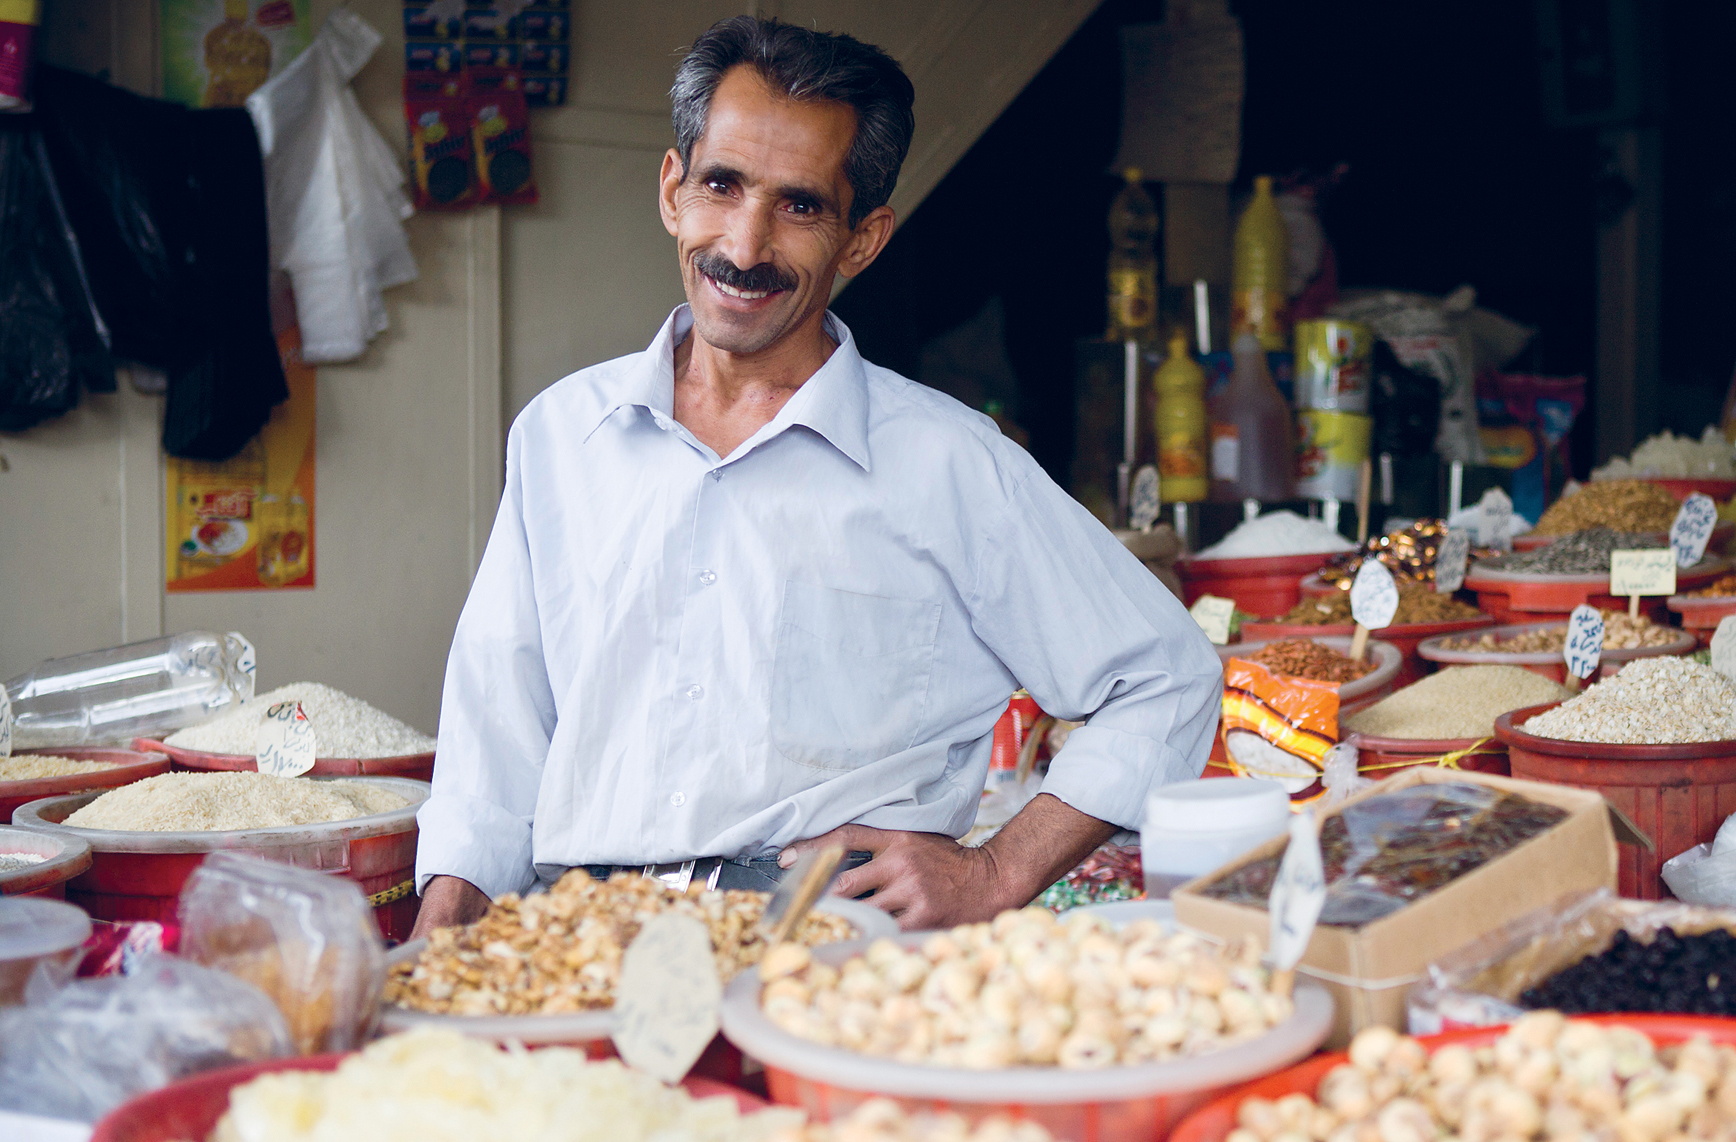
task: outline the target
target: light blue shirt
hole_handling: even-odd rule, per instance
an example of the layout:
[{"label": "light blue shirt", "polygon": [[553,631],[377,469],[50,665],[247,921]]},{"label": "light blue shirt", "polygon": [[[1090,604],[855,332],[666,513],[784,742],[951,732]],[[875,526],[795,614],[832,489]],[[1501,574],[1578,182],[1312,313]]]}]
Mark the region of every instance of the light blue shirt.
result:
[{"label": "light blue shirt", "polygon": [[1085,721],[1054,760],[1042,789],[1095,818],[1137,829],[1149,790],[1202,772],[1218,719],[1221,671],[1213,648],[1170,592],[984,415],[861,358],[846,326],[826,316],[837,349],[771,421],[723,459],[673,419],[673,351],[692,326],[686,306],[677,308],[646,351],[584,369],[547,389],[519,415],[509,434],[504,499],[453,640],[445,680],[432,796],[421,809],[417,882],[450,873],[497,897],[583,863],[640,865],[711,856],[756,857],[847,823],[960,836],[971,827],[986,780],[993,725],[1019,686],[1055,717]]}]

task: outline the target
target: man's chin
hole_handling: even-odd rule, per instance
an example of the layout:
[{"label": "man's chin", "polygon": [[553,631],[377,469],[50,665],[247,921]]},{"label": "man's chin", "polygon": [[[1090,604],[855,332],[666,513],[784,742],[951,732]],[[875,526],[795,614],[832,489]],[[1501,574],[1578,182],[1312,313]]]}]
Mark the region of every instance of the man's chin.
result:
[{"label": "man's chin", "polygon": [[707,306],[693,305],[694,327],[700,339],[713,349],[739,355],[756,353],[769,347],[788,331],[787,310],[783,307],[756,314],[746,314],[724,311],[720,312]]}]

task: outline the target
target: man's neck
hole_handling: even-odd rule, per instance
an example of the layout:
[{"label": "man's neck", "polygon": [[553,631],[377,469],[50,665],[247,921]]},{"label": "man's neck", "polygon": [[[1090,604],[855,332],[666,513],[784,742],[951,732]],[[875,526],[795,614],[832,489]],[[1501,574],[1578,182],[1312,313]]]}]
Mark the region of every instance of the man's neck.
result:
[{"label": "man's neck", "polygon": [[823,309],[766,349],[754,354],[735,354],[720,350],[703,341],[695,327],[674,350],[674,418],[723,458],[775,417],[797,390],[824,365],[838,344],[825,332]]}]

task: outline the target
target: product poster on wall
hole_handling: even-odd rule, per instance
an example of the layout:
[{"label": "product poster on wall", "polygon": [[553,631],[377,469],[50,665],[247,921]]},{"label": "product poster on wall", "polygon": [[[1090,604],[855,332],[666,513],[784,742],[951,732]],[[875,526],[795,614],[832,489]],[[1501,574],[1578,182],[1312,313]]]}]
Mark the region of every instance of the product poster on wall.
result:
[{"label": "product poster on wall", "polygon": [[166,590],[171,593],[202,591],[308,588],[315,586],[315,369],[299,359],[299,331],[293,326],[279,335],[278,342],[290,396],[274,410],[265,428],[236,456],[220,464],[169,457],[166,462]]},{"label": "product poster on wall", "polygon": [[238,107],[254,91],[300,53],[312,39],[307,0],[160,0],[163,97],[191,107]]}]

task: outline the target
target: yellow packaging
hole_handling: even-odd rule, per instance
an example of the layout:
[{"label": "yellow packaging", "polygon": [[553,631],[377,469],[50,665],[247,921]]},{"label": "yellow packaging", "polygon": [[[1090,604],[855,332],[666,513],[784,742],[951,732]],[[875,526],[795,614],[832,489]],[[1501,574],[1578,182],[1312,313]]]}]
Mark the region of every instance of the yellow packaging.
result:
[{"label": "yellow packaging", "polygon": [[1374,339],[1371,327],[1359,322],[1325,319],[1296,322],[1294,333],[1295,402],[1297,407],[1363,413],[1368,411]]},{"label": "yellow packaging", "polygon": [[1372,418],[1362,414],[1318,409],[1304,409],[1297,412],[1297,495],[1311,499],[1348,501],[1356,498],[1361,465],[1370,455]]}]

